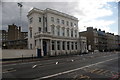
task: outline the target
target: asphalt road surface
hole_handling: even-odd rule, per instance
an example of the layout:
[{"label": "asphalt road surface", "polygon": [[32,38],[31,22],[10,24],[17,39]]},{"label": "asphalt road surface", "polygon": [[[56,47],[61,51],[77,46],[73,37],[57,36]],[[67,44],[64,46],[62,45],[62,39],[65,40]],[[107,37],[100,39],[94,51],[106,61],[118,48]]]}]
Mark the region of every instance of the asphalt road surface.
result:
[{"label": "asphalt road surface", "polygon": [[61,80],[65,79],[80,80],[82,79],[87,80],[102,80],[100,79],[109,80],[120,80],[118,79],[120,75],[119,74],[120,71],[118,70],[120,69],[119,64],[119,52],[105,52],[103,53],[93,53],[81,55],[77,55],[70,57],[56,59],[40,61],[28,62],[18,63],[10,64],[6,64],[2,66],[2,74],[3,80],[11,79],[22,80],[20,79],[33,80],[47,79],[50,80],[57,79]]}]

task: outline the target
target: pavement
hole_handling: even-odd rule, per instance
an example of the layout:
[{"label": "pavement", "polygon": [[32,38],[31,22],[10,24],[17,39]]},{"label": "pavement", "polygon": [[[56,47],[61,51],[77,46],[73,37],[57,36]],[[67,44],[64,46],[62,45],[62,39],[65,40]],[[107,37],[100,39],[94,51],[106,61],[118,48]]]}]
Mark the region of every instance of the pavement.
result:
[{"label": "pavement", "polygon": [[32,61],[19,63],[3,64],[2,67],[2,74],[3,80],[12,79],[20,80],[23,79],[34,80],[49,79],[53,80],[54,79],[71,79],[73,80],[84,79],[84,78],[88,80],[94,79],[95,80],[103,79],[108,80],[113,79],[113,77],[116,77],[119,72],[119,66],[118,62],[119,56],[118,57],[119,52],[106,52],[102,53],[93,53],[82,55],[76,55],[67,57],[57,58],[51,59],[53,58],[42,60]]}]

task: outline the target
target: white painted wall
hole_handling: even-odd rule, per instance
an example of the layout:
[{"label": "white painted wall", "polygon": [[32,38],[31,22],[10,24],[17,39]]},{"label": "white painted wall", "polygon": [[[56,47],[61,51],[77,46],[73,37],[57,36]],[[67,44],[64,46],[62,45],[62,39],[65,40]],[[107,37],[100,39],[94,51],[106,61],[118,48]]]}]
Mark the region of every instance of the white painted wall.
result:
[{"label": "white painted wall", "polygon": [[35,49],[33,50],[26,50],[28,49],[23,50],[15,49],[17,50],[7,49],[6,50],[2,50],[2,59],[7,59],[18,58],[22,58],[22,54],[24,58],[31,57],[32,57],[33,54],[33,57],[37,57],[37,54]]}]

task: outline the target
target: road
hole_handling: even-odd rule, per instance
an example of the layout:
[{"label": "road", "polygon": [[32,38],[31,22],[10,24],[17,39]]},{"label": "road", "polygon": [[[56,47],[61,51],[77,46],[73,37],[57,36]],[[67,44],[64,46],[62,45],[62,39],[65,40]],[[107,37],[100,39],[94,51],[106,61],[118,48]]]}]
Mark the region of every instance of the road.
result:
[{"label": "road", "polygon": [[5,80],[9,78],[14,78],[18,80],[21,80],[21,77],[23,80],[23,78],[31,80],[49,79],[53,80],[54,79],[69,79],[76,80],[84,78],[88,80],[94,79],[95,80],[103,79],[108,80],[114,80],[111,78],[119,76],[118,74],[119,72],[119,56],[118,54],[120,53],[112,52],[105,52],[103,53],[93,53],[82,55],[77,55],[70,57],[66,58],[56,59],[40,61],[30,62],[18,63],[10,64],[6,64],[2,66],[3,70],[2,72],[3,80]]}]

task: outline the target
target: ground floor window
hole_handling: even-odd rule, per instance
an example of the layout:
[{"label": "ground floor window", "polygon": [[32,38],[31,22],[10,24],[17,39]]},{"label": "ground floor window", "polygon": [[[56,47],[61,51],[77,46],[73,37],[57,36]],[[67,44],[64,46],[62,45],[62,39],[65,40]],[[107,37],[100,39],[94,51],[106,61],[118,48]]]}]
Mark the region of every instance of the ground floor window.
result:
[{"label": "ground floor window", "polygon": [[71,43],[71,49],[73,50],[74,49],[74,45],[72,41]]},{"label": "ground floor window", "polygon": [[75,48],[77,51],[77,42],[75,42]]},{"label": "ground floor window", "polygon": [[52,50],[55,50],[55,43],[56,42],[52,41]]},{"label": "ground floor window", "polygon": [[67,50],[69,50],[69,42],[67,42]]},{"label": "ground floor window", "polygon": [[62,45],[64,45],[62,47],[64,51],[65,49],[65,43],[64,40]]},{"label": "ground floor window", "polygon": [[60,41],[57,41],[57,49],[60,50]]}]

